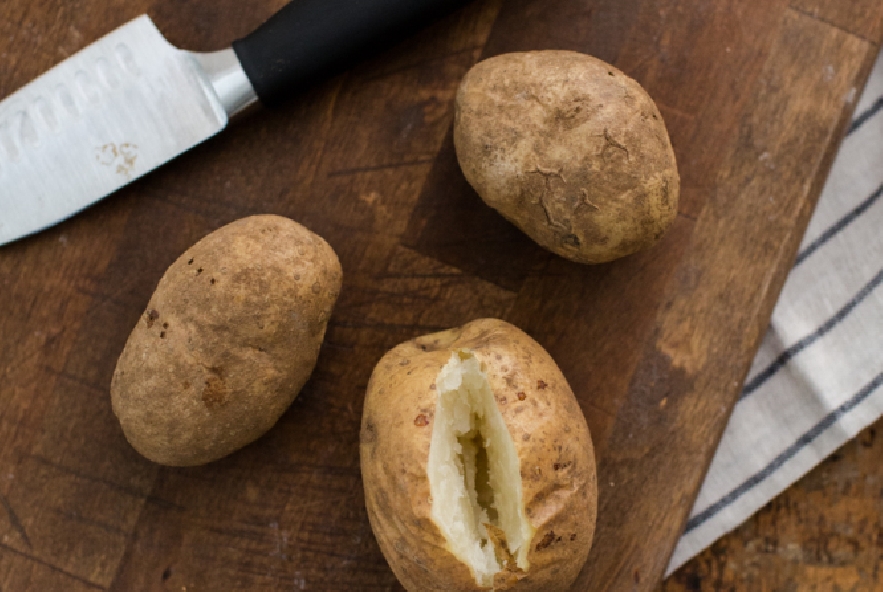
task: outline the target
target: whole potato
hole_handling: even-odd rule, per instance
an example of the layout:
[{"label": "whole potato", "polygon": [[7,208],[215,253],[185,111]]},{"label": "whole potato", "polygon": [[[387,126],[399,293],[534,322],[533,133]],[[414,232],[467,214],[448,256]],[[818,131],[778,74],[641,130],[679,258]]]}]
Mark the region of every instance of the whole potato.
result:
[{"label": "whole potato", "polygon": [[570,589],[591,548],[596,515],[597,486],[593,447],[585,419],[566,380],[548,353],[525,333],[501,320],[477,320],[460,328],[429,335],[399,345],[381,359],[371,376],[364,405],[360,441],[361,466],[369,519],[382,552],[401,583],[410,591],[486,590],[551,591]]},{"label": "whole potato", "polygon": [[601,263],[627,255],[658,242],[678,214],[679,180],[675,158],[662,117],[654,103],[640,85],[615,68],[593,57],[569,51],[541,51],[500,55],[478,63],[466,75],[457,93],[454,135],[457,156],[464,175],[482,199],[546,249],[580,263]]},{"label": "whole potato", "polygon": [[118,360],[111,386],[112,406],[129,442],[141,454],[157,463],[176,466],[198,465],[216,460],[255,440],[270,429],[295,398],[314,369],[331,312],[341,287],[341,268],[335,253],[324,240],[290,219],[267,215],[240,219],[206,236],[181,256],[164,274]]}]

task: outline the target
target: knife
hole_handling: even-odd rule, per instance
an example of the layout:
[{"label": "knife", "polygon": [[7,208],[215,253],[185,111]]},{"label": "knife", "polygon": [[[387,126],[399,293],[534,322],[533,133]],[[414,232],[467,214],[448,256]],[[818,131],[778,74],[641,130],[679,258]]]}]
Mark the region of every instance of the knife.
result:
[{"label": "knife", "polygon": [[141,16],[101,38],[0,102],[0,245],[22,238],[62,221],[223,130],[232,116],[257,101],[273,108],[308,85],[342,72],[369,54],[390,47],[415,30],[467,3],[467,0],[293,0],[252,33],[234,43],[227,49],[209,54],[179,50],[167,42],[148,16]]}]

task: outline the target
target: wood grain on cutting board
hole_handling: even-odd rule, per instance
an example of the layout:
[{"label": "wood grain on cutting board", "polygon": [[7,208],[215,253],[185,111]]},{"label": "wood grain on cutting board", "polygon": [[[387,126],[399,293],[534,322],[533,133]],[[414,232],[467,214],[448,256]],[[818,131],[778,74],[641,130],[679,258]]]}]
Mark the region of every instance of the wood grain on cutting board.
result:
[{"label": "wood grain on cutting board", "polygon": [[[206,590],[251,589],[373,590],[398,588],[375,543],[365,513],[358,464],[358,429],[364,390],[373,365],[385,351],[408,338],[482,317],[500,317],[519,325],[552,352],[574,389],[597,442],[601,507],[596,543],[576,590],[652,590],[659,581],[783,282],[841,133],[877,50],[883,6],[862,0],[863,11],[838,11],[832,2],[657,0],[490,0],[474,3],[396,48],[303,95],[278,112],[255,109],[238,119],[224,133],[69,221],[0,250],[0,590]],[[168,469],[141,459],[127,444],[111,411],[108,389],[116,359],[165,268],[192,243],[228,221],[259,212],[289,216],[326,238],[341,257],[345,284],[312,380],[270,434],[229,458],[197,469]],[[682,178],[682,213],[663,242],[650,251],[599,267],[578,266],[544,252],[477,199],[458,171],[450,137],[453,97],[460,78],[479,58],[513,50],[571,48],[609,60],[642,83],[659,104],[675,146]],[[219,49],[256,26],[284,1],[83,0],[69,4],[8,0],[0,6],[0,97],[9,93],[116,26],[146,11],[174,44],[194,50]]]}]

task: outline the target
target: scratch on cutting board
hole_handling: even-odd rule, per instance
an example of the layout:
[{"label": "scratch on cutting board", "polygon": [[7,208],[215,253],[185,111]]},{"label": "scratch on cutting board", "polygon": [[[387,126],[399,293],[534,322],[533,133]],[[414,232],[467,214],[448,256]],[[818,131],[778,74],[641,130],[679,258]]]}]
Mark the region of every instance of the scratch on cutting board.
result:
[{"label": "scratch on cutting board", "polygon": [[23,526],[8,500],[4,495],[0,494],[0,505],[2,505],[9,517],[10,522],[13,527],[19,534],[29,549],[33,549],[31,542]]}]

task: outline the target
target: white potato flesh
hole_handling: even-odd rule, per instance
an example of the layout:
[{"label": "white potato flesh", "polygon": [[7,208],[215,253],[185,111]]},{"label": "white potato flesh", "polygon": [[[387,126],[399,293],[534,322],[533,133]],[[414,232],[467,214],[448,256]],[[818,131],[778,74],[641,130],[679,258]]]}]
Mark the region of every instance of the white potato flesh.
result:
[{"label": "white potato flesh", "polygon": [[[527,571],[529,567],[527,556],[534,530],[527,519],[524,507],[519,459],[511,436],[496,403],[485,372],[473,354],[466,349],[454,353],[438,375],[436,382],[438,395],[428,461],[428,474],[432,499],[432,517],[444,535],[452,553],[470,568],[477,584],[486,587],[492,586],[494,575],[505,568]],[[515,566],[508,565],[514,560]]]}]

